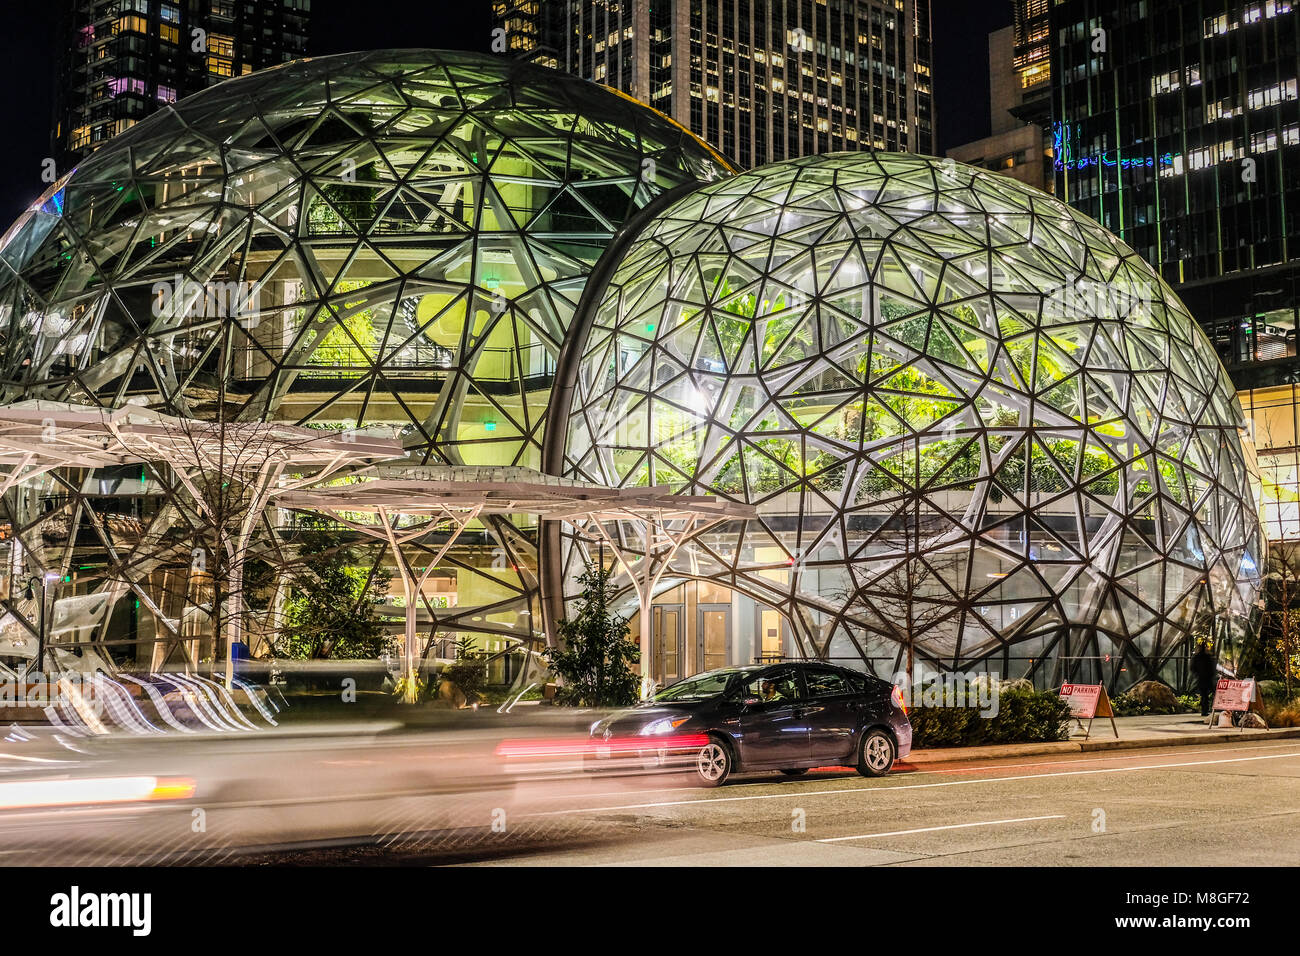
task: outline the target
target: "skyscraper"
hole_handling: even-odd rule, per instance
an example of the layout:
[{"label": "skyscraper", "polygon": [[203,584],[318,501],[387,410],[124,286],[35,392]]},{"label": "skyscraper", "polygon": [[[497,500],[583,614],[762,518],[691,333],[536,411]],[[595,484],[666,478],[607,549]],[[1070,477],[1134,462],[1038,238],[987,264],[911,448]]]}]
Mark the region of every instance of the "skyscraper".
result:
[{"label": "skyscraper", "polygon": [[304,56],[312,0],[64,0],[64,18],[60,31],[60,65],[51,144],[61,172],[114,136],[155,111],[222,80]]},{"label": "skyscraper", "polygon": [[1211,338],[1237,386],[1260,456],[1267,530],[1271,537],[1300,537],[1300,484],[1297,329],[1300,288],[1300,111],[1297,39],[1300,18],[1289,0],[1061,0],[1050,8],[1052,96],[1057,194],[1120,236],[1169,280]]},{"label": "skyscraper", "polygon": [[1051,55],[1050,0],[1012,0],[1014,20],[1011,35],[1011,61],[1008,73],[1014,80],[1015,92],[1009,95],[1013,102],[1009,112],[1023,121],[1046,124],[1050,116],[1050,75]]},{"label": "skyscraper", "polygon": [[732,162],[743,168],[814,153],[871,148],[932,153],[935,133],[931,83],[930,0],[661,0],[494,0],[494,18],[507,50],[620,90],[662,111],[720,150]]}]

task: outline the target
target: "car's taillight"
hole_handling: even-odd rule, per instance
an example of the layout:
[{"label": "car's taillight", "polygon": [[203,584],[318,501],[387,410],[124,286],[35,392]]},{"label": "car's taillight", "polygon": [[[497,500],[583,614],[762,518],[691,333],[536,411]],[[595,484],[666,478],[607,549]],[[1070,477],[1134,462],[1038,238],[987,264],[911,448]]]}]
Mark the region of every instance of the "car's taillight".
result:
[{"label": "car's taillight", "polygon": [[907,707],[900,687],[894,685],[892,692],[892,698],[896,706],[901,709],[904,715],[907,716]]}]

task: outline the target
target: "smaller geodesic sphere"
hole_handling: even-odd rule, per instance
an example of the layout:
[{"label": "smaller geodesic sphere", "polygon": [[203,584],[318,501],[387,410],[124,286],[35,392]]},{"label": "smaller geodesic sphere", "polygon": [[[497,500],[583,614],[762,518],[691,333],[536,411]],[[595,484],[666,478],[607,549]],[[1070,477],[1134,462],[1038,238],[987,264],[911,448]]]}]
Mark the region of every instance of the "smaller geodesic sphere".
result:
[{"label": "smaller geodesic sphere", "polygon": [[867,153],[811,157],[769,166],[699,189],[657,216],[625,253],[586,331],[567,440],[567,473],[620,486],[667,484],[690,493],[712,493],[758,504],[760,519],[707,536],[673,567],[680,577],[713,577],[788,615],[805,653],[861,654],[884,672],[903,663],[906,645],[932,664],[1020,671],[1045,658],[1113,655],[1110,674],[1133,679],[1159,671],[1202,614],[1242,615],[1253,599],[1260,537],[1238,428],[1242,413],[1217,356],[1184,307],[1148,265],[1096,223],[1037,190],[982,170],[907,154]]}]

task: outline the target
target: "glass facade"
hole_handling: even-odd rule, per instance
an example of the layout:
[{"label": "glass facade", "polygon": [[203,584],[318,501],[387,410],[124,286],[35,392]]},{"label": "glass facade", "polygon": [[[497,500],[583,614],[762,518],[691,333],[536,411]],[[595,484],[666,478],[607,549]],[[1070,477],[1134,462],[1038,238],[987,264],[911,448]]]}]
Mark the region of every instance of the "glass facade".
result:
[{"label": "glass facade", "polygon": [[1300,119],[1298,17],[1289,0],[1064,0],[1051,8],[1053,101],[1057,194],[1121,237],[1173,285],[1206,329],[1239,388],[1284,383],[1295,367],[1296,269],[1300,237]]},{"label": "glass facade", "polygon": [[[1261,543],[1238,401],[1212,347],[1168,286],[1131,250],[1091,221],[1043,193],[992,173],[912,155],[860,152],[777,163],[697,190],[658,216],[623,256],[586,328],[567,440],[567,474],[617,486],[661,486],[755,503],[760,518],[713,532],[675,560],[664,587],[700,577],[731,588],[734,615],[780,610],[790,627],[793,653],[863,660],[884,676],[918,660],[943,669],[980,667],[1049,684],[1073,677],[1103,678],[1113,686],[1158,675],[1174,680],[1189,632],[1245,620],[1255,599]],[[733,655],[767,653],[767,627],[752,649],[737,634]],[[720,621],[700,619],[701,641]],[[566,560],[586,561],[575,541]]]},{"label": "glass facade", "polygon": [[873,148],[931,153],[935,147],[931,70],[930,0],[665,0],[651,4],[614,0],[538,3],[527,0],[494,0],[494,20],[505,32],[509,51],[624,91],[670,116],[719,149],[733,164],[746,168],[786,158],[846,149]]},{"label": "glass facade", "polygon": [[[118,407],[131,402],[197,420],[281,421],[343,431],[371,425],[401,436],[408,464],[521,465],[623,488],[653,485],[752,502],[758,519],[712,528],[674,553],[654,600],[649,666],[662,678],[757,658],[828,656],[888,674],[914,663],[1028,676],[1040,683],[1103,677],[1114,686],[1177,669],[1190,634],[1243,621],[1254,601],[1260,544],[1241,409],[1211,345],[1161,278],[1109,232],[1043,193],[989,172],[907,153],[865,152],[803,157],[741,175],[680,125],[614,91],[516,59],[427,51],[379,51],[290,63],[205,90],[140,123],[88,157],[10,228],[0,249],[0,400],[45,399]],[[24,614],[20,566],[68,570],[57,599],[103,592],[119,599],[124,564],[149,608],[186,591],[164,580],[187,574],[153,546],[177,530],[180,488],[161,474],[131,468],[116,474],[44,476],[14,494],[0,553],[10,607]],[[429,575],[420,627],[433,644],[472,634],[490,651],[539,641],[591,551],[527,514],[475,523]],[[104,626],[121,642],[148,639],[149,613],[119,601]],[[275,513],[263,528],[264,564],[281,560]],[[435,532],[408,545],[414,567],[444,540]],[[614,529],[630,552],[651,550],[628,523]]]}]

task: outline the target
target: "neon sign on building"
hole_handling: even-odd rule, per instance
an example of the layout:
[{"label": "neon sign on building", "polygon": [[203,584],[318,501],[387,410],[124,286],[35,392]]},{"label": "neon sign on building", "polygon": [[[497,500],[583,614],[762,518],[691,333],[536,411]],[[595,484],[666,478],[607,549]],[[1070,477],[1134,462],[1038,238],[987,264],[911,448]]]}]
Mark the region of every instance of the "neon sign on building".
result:
[{"label": "neon sign on building", "polygon": [[1132,158],[1113,157],[1111,151],[1096,155],[1074,158],[1068,124],[1056,123],[1053,126],[1054,150],[1054,165],[1057,170],[1079,170],[1099,165],[1122,168],[1164,166],[1173,166],[1173,157],[1170,151],[1158,157],[1150,156]]}]

